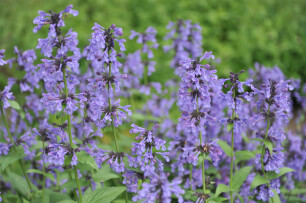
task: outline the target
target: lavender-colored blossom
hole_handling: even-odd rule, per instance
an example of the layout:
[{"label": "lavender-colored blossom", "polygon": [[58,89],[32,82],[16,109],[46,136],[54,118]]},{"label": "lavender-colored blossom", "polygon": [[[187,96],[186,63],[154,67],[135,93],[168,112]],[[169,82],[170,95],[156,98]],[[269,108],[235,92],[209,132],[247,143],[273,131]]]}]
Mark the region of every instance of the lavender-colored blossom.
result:
[{"label": "lavender-colored blossom", "polygon": [[3,104],[3,108],[7,108],[11,106],[9,102],[9,100],[13,100],[16,98],[14,97],[12,92],[10,92],[11,86],[9,85],[7,85],[1,93],[0,91],[0,99],[1,107]]},{"label": "lavender-colored blossom", "polygon": [[0,66],[5,65],[3,64],[7,64],[7,61],[3,60],[4,56],[4,54],[5,50],[3,49],[1,50],[0,51]]},{"label": "lavender-colored blossom", "polygon": [[101,155],[99,162],[103,163],[103,162],[107,161],[107,163],[116,173],[120,173],[125,171],[125,169],[123,159],[125,155],[126,154],[122,152],[104,151],[103,155]]},{"label": "lavender-colored blossom", "polygon": [[69,5],[62,11],[58,13],[55,13],[49,10],[50,14],[46,13],[43,11],[38,11],[39,16],[36,17],[33,21],[34,24],[36,24],[38,25],[34,27],[33,32],[35,33],[39,30],[45,25],[47,24],[54,25],[55,27],[51,29],[55,29],[57,27],[62,27],[65,25],[63,19],[67,14],[72,14],[73,16],[77,16],[79,12],[72,9],[73,5]]},{"label": "lavender-colored blossom", "polygon": [[148,182],[150,183],[143,183],[142,185],[142,189],[131,199],[134,201],[139,201],[145,203],[153,203],[157,201],[159,202],[170,203],[172,198],[171,197],[172,194],[176,196],[178,198],[178,202],[180,203],[184,202],[182,196],[180,195],[184,194],[184,192],[179,185],[182,181],[177,178],[173,179],[170,183],[167,176],[164,172],[160,172],[157,176],[159,180]]},{"label": "lavender-colored blossom", "polygon": [[129,156],[128,156],[130,164],[130,166],[136,167],[140,166],[140,170],[150,173],[154,171],[155,166],[156,162],[161,170],[163,168],[163,164],[162,161],[156,156],[159,155],[161,156],[169,162],[168,153],[164,152],[154,152],[153,154],[153,148],[165,151],[166,149],[165,144],[166,142],[154,136],[154,132],[156,132],[158,126],[154,126],[156,127],[151,131],[145,129],[137,126],[138,125],[132,124],[132,128],[129,132],[134,134],[139,133],[139,135],[134,139],[136,140],[140,140],[140,142],[138,143],[132,143],[132,149],[131,147],[132,152],[131,154],[137,157]]},{"label": "lavender-colored blossom", "polygon": [[144,180],[144,174],[139,172],[133,171],[126,171],[122,176],[124,177],[123,182],[127,187],[127,191],[130,192],[137,193],[138,183],[139,180]]}]

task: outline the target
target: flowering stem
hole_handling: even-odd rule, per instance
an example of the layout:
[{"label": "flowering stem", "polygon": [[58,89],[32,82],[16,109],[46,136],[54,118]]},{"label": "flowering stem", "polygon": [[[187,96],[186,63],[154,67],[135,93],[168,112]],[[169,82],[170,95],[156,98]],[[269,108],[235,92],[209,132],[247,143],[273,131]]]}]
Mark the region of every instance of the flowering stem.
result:
[{"label": "flowering stem", "polygon": [[192,190],[192,178],[193,166],[194,165],[190,164],[190,172],[189,176],[190,182],[190,190]]},{"label": "flowering stem", "polygon": [[[232,181],[234,160],[234,126],[233,126],[231,130],[231,160],[230,177],[230,188],[232,188]],[[235,109],[236,108],[232,109],[232,114],[231,119],[234,125],[235,114]],[[230,193],[231,203],[233,203],[233,193],[231,190]],[[234,88],[233,95],[234,100],[235,104],[235,108],[236,107],[235,94],[235,90]]]},{"label": "flowering stem", "polygon": [[[265,140],[266,140],[268,135],[268,131],[270,127],[270,119],[269,119],[271,99],[269,99],[269,104],[267,114],[267,124],[265,134]],[[262,147],[261,160],[261,164],[262,172],[264,176],[265,178],[266,176],[264,166],[263,159],[266,152],[265,148],[265,144],[264,143]],[[274,203],[274,199],[272,197],[272,203]],[[267,183],[268,188],[270,187],[269,183]]]},{"label": "flowering stem", "polygon": [[[119,152],[119,148],[118,144],[117,137],[114,124],[112,119],[111,123],[113,134],[115,140],[116,150],[118,154]],[[112,108],[111,104],[111,100],[110,97],[108,97],[109,109],[111,113]],[[126,203],[128,203],[128,199],[127,190],[125,190],[125,199]],[[109,62],[109,77],[111,77],[111,65]],[[110,83],[108,83],[108,94],[110,90]],[[121,175],[121,182],[123,181],[122,176],[122,172]]]},{"label": "flowering stem", "polygon": [[[75,175],[75,180],[78,188],[79,196],[79,202],[82,203],[82,193],[78,177],[76,166],[73,166]],[[68,131],[70,146],[72,146],[72,141],[71,124],[71,117],[68,113],[67,115],[68,127]],[[66,77],[66,69],[64,66],[63,71],[63,78],[65,87],[64,88],[66,98],[68,98],[67,82]]]},{"label": "flowering stem", "polygon": [[148,83],[148,67],[146,64],[144,67],[144,84],[147,85]]},{"label": "flowering stem", "polygon": [[[42,188],[42,202],[44,203],[45,201],[45,195],[44,197],[45,193],[45,183],[46,179],[45,174],[45,165],[44,160],[42,160],[43,164],[43,181],[42,185],[43,183]],[[43,140],[43,154],[45,149],[45,144]]]},{"label": "flowering stem", "polygon": [[[12,143],[14,143],[13,137],[12,136],[10,132],[8,124],[4,114],[4,111],[2,102],[0,102],[0,104],[1,116],[7,131],[8,136],[9,136]],[[33,189],[32,188],[31,181],[30,181],[26,172],[23,164],[21,160],[19,159],[18,161],[21,168],[24,176],[28,185],[28,186],[30,190],[30,197],[32,200],[32,194],[31,194]]]},{"label": "flowering stem", "polygon": [[4,113],[4,111],[3,106],[1,101],[0,104],[1,108],[0,109],[1,109],[1,113],[2,119],[6,128],[7,132],[8,135],[12,143],[14,142],[8,126]]},{"label": "flowering stem", "polygon": [[[205,178],[205,154],[203,154],[202,170],[203,188],[203,193],[206,194]],[[199,133],[200,145],[201,145],[203,141],[202,138],[202,133],[200,130]],[[199,112],[198,101],[198,97],[197,100],[197,113]],[[205,201],[206,203],[206,200]]]},{"label": "flowering stem", "polygon": [[202,170],[203,185],[203,191],[205,195],[206,193],[206,189],[205,174],[205,159],[206,157],[204,153],[203,155]]}]

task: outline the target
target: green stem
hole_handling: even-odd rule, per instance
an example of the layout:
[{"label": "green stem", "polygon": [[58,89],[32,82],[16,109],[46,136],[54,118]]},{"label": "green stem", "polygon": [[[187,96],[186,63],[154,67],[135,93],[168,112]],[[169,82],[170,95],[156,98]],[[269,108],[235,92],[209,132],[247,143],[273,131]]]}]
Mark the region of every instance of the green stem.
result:
[{"label": "green stem", "polygon": [[[75,175],[75,180],[77,184],[79,195],[79,202],[82,203],[82,193],[78,177],[76,166],[73,166]],[[73,143],[72,141],[71,124],[71,117],[68,113],[67,115],[68,127],[68,132],[70,145],[71,147]],[[66,69],[67,68],[63,67],[63,78],[65,87],[64,88],[66,98],[68,98],[67,82],[66,77]]]},{"label": "green stem", "polygon": [[[118,144],[117,137],[114,124],[112,119],[111,124],[112,128],[113,136],[115,140],[116,150],[118,154],[119,152],[119,148]],[[111,100],[109,96],[108,99],[110,113],[112,110]],[[128,197],[127,190],[125,190],[125,199],[126,203],[128,203]],[[111,63],[109,63],[109,77],[111,77]],[[108,94],[110,90],[110,83],[108,83]],[[121,184],[123,180],[122,177],[122,172],[121,174],[121,178],[120,176],[121,182]]]},{"label": "green stem", "polygon": [[[203,193],[206,194],[206,190],[205,179],[205,154],[203,154],[202,170],[203,188]],[[199,133],[200,145],[201,145],[203,141],[202,138],[202,133],[200,130]],[[197,99],[197,113],[199,113],[198,98]],[[205,201],[206,203],[206,200]]]},{"label": "green stem", "polygon": [[[267,114],[267,124],[265,132],[265,140],[266,140],[268,135],[268,131],[270,127],[270,119],[269,119],[271,99],[269,99],[269,104]],[[265,145],[264,143],[262,147],[261,160],[261,164],[262,172],[264,176],[265,178],[266,176],[266,175],[264,167],[263,159],[266,152]],[[270,184],[268,182],[267,184],[268,188],[270,188]],[[274,203],[274,199],[272,197],[272,203]]]},{"label": "green stem", "polygon": [[206,189],[205,174],[205,158],[206,158],[205,154],[203,154],[204,158],[203,156],[202,168],[202,172],[203,184],[203,191],[205,195],[206,193]]},{"label": "green stem", "polygon": [[[42,188],[42,202],[44,203],[45,201],[45,184],[46,180],[45,173],[45,165],[44,160],[42,160],[43,162],[43,175],[44,173],[43,177],[43,181],[42,185],[43,183]],[[43,140],[43,154],[45,149],[45,144]]]},{"label": "green stem", "polygon": [[147,87],[148,81],[148,66],[146,65],[144,65],[144,83]]},{"label": "green stem", "polygon": [[194,165],[190,164],[190,172],[189,176],[190,182],[190,190],[192,190],[192,178],[193,166]]},{"label": "green stem", "polygon": [[[7,133],[12,143],[14,143],[14,141],[9,129],[9,128],[6,118],[4,114],[4,110],[2,102],[0,102],[0,106],[1,116],[7,131]],[[21,160],[19,159],[18,161],[21,168],[24,176],[28,185],[28,186],[30,190],[30,197],[32,200],[32,190],[33,190],[31,182],[29,179],[24,167],[24,166]]]},{"label": "green stem", "polygon": [[[21,160],[19,159],[18,161],[21,168],[24,176],[25,176],[25,178],[30,190],[30,192],[32,192],[33,188],[32,190],[32,185],[30,179],[29,179],[25,170],[25,168]],[[31,194],[29,195],[32,196]]]},{"label": "green stem", "polygon": [[14,142],[13,139],[13,138],[10,132],[8,124],[5,117],[3,106],[1,102],[0,103],[1,109],[0,107],[1,112],[1,116],[7,131],[7,133],[12,143]]},{"label": "green stem", "polygon": [[[232,182],[234,161],[234,126],[233,127],[231,130],[231,160],[230,177],[230,188],[232,188]],[[235,108],[233,109],[232,110],[232,114],[231,119],[233,123],[234,124],[235,114],[236,103],[235,100],[235,90],[234,88],[233,95],[233,96],[235,104]],[[230,193],[231,203],[233,203],[233,193],[231,190]]]}]

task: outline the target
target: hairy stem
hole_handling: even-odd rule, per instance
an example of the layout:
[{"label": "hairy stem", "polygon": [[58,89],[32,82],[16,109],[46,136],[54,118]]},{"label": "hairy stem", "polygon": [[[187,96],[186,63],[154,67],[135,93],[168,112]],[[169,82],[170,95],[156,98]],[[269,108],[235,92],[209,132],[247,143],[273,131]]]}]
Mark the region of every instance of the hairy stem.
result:
[{"label": "hairy stem", "polygon": [[[269,99],[269,104],[267,114],[267,124],[265,132],[265,140],[266,140],[268,135],[268,131],[270,127],[270,122],[269,115],[270,117],[269,113],[270,114],[271,99]],[[266,152],[265,145],[264,143],[262,147],[261,160],[261,166],[262,172],[264,176],[265,178],[266,176],[266,175],[264,167],[263,159]],[[268,182],[267,184],[268,188],[270,188],[270,184]],[[274,203],[274,199],[272,197],[272,203]]]},{"label": "hairy stem", "polygon": [[[234,161],[234,126],[232,127],[231,132],[231,159],[230,176],[230,188],[232,188],[232,182]],[[234,120],[236,115],[235,114],[235,109],[236,108],[232,109],[232,114],[231,119],[233,123],[233,125],[234,125]],[[233,203],[233,193],[234,192],[230,191],[230,195],[231,203]],[[234,88],[233,95],[234,100],[235,104],[235,108],[236,107],[235,94],[235,90]]]},{"label": "hairy stem", "polygon": [[[43,176],[42,191],[42,202],[44,203],[45,201],[45,184],[46,180],[45,173],[45,165],[44,160],[42,160],[43,164]],[[44,154],[45,147],[45,143],[43,140],[43,152]]]},{"label": "hairy stem", "polygon": [[[205,154],[203,154],[202,170],[203,188],[203,193],[206,194],[206,190],[205,179]],[[202,138],[202,133],[200,130],[199,133],[200,145],[201,145],[203,141]],[[199,112],[198,99],[197,97],[197,113]],[[205,201],[206,203],[206,200]]]},{"label": "hairy stem", "polygon": [[[76,181],[79,194],[79,202],[82,203],[82,193],[78,177],[76,166],[73,166],[75,175],[75,181]],[[67,115],[68,127],[68,131],[70,146],[72,146],[72,141],[71,124],[71,117],[68,113]],[[64,88],[66,98],[68,98],[68,92],[66,76],[66,69],[64,66],[63,71],[63,78],[65,87]]]},{"label": "hairy stem", "polygon": [[[115,140],[116,150],[118,154],[119,152],[119,148],[118,144],[117,137],[114,124],[112,119],[111,124],[112,128],[113,136]],[[111,101],[110,97],[108,97],[109,108],[110,112],[112,110]],[[125,190],[125,199],[126,203],[128,203],[128,197],[127,190]],[[111,64],[109,64],[109,77],[111,77]],[[108,83],[108,94],[110,91],[110,83]],[[122,172],[121,174],[121,178],[120,176],[121,182],[123,181],[122,176]]]}]

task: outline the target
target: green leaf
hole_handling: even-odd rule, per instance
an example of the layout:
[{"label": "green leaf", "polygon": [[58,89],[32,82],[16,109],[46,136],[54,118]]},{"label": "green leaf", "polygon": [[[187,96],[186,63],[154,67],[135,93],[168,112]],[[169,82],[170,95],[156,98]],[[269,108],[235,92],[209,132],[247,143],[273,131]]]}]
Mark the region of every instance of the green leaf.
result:
[{"label": "green leaf", "polygon": [[9,102],[11,107],[18,111],[22,110],[21,109],[20,105],[18,104],[19,103],[13,100],[8,100],[8,102]]},{"label": "green leaf", "polygon": [[203,154],[200,154],[198,157],[198,162],[197,166],[201,165],[203,162],[204,158]]},{"label": "green leaf", "polygon": [[133,120],[144,121],[149,121],[147,120],[151,121],[155,121],[159,122],[162,120],[159,118],[157,118],[153,116],[140,114],[138,113],[133,113],[131,117]]},{"label": "green leaf", "polygon": [[225,192],[229,192],[230,190],[230,189],[227,185],[221,184],[220,183],[217,187],[215,195],[215,197],[218,197],[221,193]]},{"label": "green leaf", "polygon": [[67,69],[71,72],[72,72],[71,68],[68,66],[66,66]]},{"label": "green leaf", "polygon": [[264,177],[260,175],[256,175],[253,180],[251,186],[250,191],[251,191],[257,187],[258,186],[269,183],[269,180]]},{"label": "green leaf", "polygon": [[232,156],[231,148],[225,141],[221,140],[220,140],[217,142],[218,144],[228,156]]},{"label": "green leaf", "polygon": [[237,151],[235,154],[235,158],[236,164],[240,162],[240,161],[244,161],[249,160],[255,157],[255,154],[252,152],[250,151],[244,150],[242,151]]},{"label": "green leaf", "polygon": [[281,203],[281,201],[277,192],[275,191],[277,190],[272,189],[272,190],[274,193],[274,197],[272,197],[273,201],[271,202],[276,203]]},{"label": "green leaf", "polygon": [[55,181],[54,178],[53,174],[49,173],[45,173],[39,170],[35,169],[30,169],[25,172],[27,173],[34,173],[41,174],[45,176],[53,181]]},{"label": "green leaf", "polygon": [[266,146],[269,150],[271,155],[272,153],[273,155],[273,145],[270,141],[266,140],[264,140],[265,147]]},{"label": "green leaf", "polygon": [[252,168],[251,166],[247,166],[247,167],[242,168],[233,175],[233,178],[232,191],[237,191],[239,190],[241,186],[247,178]]},{"label": "green leaf", "polygon": [[112,172],[112,171],[108,166],[104,166],[104,167],[101,168],[103,169],[98,169],[100,170],[96,173],[92,174],[92,177],[95,182],[102,182],[113,179],[119,178],[119,177],[116,173]]},{"label": "green leaf", "polygon": [[266,172],[266,177],[269,179],[274,179],[279,177],[287,173],[295,171],[295,170],[288,167],[284,167],[280,169],[279,168],[280,172],[278,173],[277,173],[273,171]]},{"label": "green leaf", "polygon": [[10,182],[11,186],[18,192],[25,196],[27,196],[30,192],[30,190],[25,179],[25,178],[14,173],[9,172],[8,175],[3,179],[7,182]]},{"label": "green leaf", "polygon": [[2,171],[9,165],[22,158],[25,157],[24,151],[22,146],[17,146],[19,147],[12,147],[7,155],[5,155],[1,157],[0,158],[0,162]]},{"label": "green leaf", "polygon": [[78,203],[76,201],[70,200],[64,200],[57,202],[58,203]]},{"label": "green leaf", "polygon": [[84,164],[88,165],[89,166],[94,169],[98,170],[98,167],[95,161],[92,156],[91,156],[85,152],[83,151],[79,152],[77,152],[76,155],[78,159],[78,162]]},{"label": "green leaf", "polygon": [[71,200],[69,196],[65,194],[57,192],[52,191],[48,189],[46,189],[46,194],[48,194],[50,199],[50,202],[59,202],[65,200]]},{"label": "green leaf", "polygon": [[234,124],[233,123],[229,123],[227,126],[227,132],[231,131],[233,128]]},{"label": "green leaf", "polygon": [[212,198],[208,198],[207,201],[209,203],[217,203],[221,202],[228,201],[228,199],[224,197],[214,197]]},{"label": "green leaf", "polygon": [[[63,188],[70,188],[68,189],[74,188],[76,187],[76,183],[75,179],[71,179],[73,180],[69,180],[62,185],[60,186]],[[89,185],[89,181],[87,181],[83,178],[81,178],[80,177],[79,182],[82,187],[85,187]]]},{"label": "green leaf", "polygon": [[105,203],[109,203],[113,200],[117,198],[120,194],[126,190],[126,188],[124,187],[103,187],[100,189],[96,189],[95,191],[91,191],[87,193],[83,196],[83,202],[86,203],[101,203],[101,202]]}]

